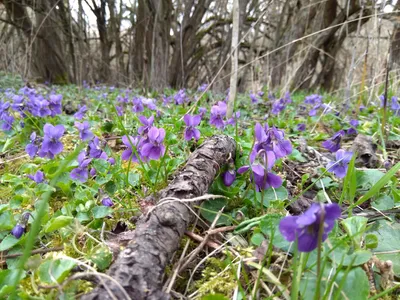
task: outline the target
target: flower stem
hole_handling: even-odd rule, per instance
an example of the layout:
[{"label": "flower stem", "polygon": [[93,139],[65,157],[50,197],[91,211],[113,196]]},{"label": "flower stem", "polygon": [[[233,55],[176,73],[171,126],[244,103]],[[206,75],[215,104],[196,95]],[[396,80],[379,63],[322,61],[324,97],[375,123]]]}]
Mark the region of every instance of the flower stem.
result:
[{"label": "flower stem", "polygon": [[318,236],[317,257],[317,275],[316,290],[315,294],[314,299],[319,300],[320,298],[320,288],[322,276],[321,267],[321,261],[322,243],[322,239],[324,228],[325,210],[323,205],[321,205],[321,216],[320,220]]},{"label": "flower stem", "polygon": [[294,255],[293,270],[294,270],[292,283],[291,294],[291,300],[295,300],[299,299],[299,295],[298,297],[299,291],[300,281],[302,273],[303,263],[304,259],[304,255],[302,252],[301,255],[298,251],[298,243],[296,238],[296,243],[294,249]]}]

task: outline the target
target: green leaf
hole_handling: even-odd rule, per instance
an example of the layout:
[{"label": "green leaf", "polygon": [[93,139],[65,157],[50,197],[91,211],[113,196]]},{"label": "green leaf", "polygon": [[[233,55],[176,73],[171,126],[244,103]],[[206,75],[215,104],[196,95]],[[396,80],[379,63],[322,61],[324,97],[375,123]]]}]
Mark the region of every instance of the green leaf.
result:
[{"label": "green leaf", "polygon": [[287,241],[282,235],[278,229],[279,227],[279,223],[282,218],[282,216],[277,214],[269,214],[261,220],[260,224],[260,228],[262,232],[265,236],[268,236],[272,243],[274,247],[280,248],[286,251],[288,251],[290,247],[290,242]]},{"label": "green leaf", "polygon": [[110,195],[112,195],[116,192],[117,188],[116,184],[112,181],[110,181],[106,183],[105,188],[106,192]]},{"label": "green leaf", "polygon": [[[324,177],[318,180],[312,180],[313,182],[316,181],[316,184],[315,184],[317,188],[322,189],[324,187],[326,189],[327,189],[331,187],[338,187],[338,183],[334,181],[333,181],[331,177]],[[322,184],[321,182],[322,180]]]},{"label": "green leaf", "polygon": [[14,289],[11,285],[13,281],[19,281],[26,277],[26,273],[25,272],[21,272],[20,276],[21,277],[17,278],[19,271],[18,269],[7,269],[5,270],[1,270],[0,273],[0,297],[3,299],[8,299],[7,295],[11,293]]},{"label": "green leaf", "polygon": [[112,254],[108,248],[103,246],[98,246],[88,256],[88,259],[95,263],[99,270],[105,270],[111,264],[112,260]]},{"label": "green leaf", "polygon": [[211,295],[206,295],[201,298],[201,300],[229,300],[229,298],[226,298],[224,295],[220,294],[209,294]]},{"label": "green leaf", "polygon": [[128,176],[128,180],[129,184],[133,187],[137,186],[139,184],[139,180],[140,178],[139,174],[131,172],[130,172]]},{"label": "green leaf", "polygon": [[[394,273],[398,276],[400,275],[400,253],[396,250],[400,249],[400,223],[392,223],[385,220],[381,220],[374,223],[373,227],[368,230],[368,234],[373,234],[377,237],[378,241],[378,245],[374,250],[374,254],[381,260],[391,260],[393,264],[393,269]],[[393,253],[385,253],[387,252],[391,252],[394,251]]]},{"label": "green leaf", "polygon": [[46,192],[55,192],[56,190],[55,188],[45,183],[39,183],[36,187],[35,189],[38,194],[42,194]]},{"label": "green leaf", "polygon": [[387,195],[380,195],[379,197],[375,199],[372,203],[372,207],[373,207],[379,210],[385,210],[390,209],[394,207],[394,199],[390,197]]},{"label": "green leaf", "polygon": [[109,121],[105,121],[102,126],[101,128],[103,132],[108,132],[108,133],[112,132],[113,126],[114,128],[114,123],[113,123]]},{"label": "green leaf", "polygon": [[365,194],[353,205],[349,208],[349,210],[358,205],[360,205],[372,197],[378,194],[381,188],[385,186],[397,172],[400,168],[400,162],[393,167],[382,177],[377,181],[369,191]]},{"label": "green leaf", "polygon": [[0,251],[4,251],[11,248],[15,245],[19,243],[20,240],[16,238],[12,235],[9,235],[5,237],[0,244]]},{"label": "green leaf", "polygon": [[[213,222],[219,210],[223,207],[227,205],[227,200],[225,199],[214,199],[207,201],[203,202],[201,212],[202,217],[206,219],[207,221],[212,222]],[[231,221],[227,216],[223,215],[221,215],[217,221],[217,225],[231,225]]]},{"label": "green leaf", "polygon": [[75,262],[69,259],[60,258],[60,259],[51,260],[51,259],[47,260],[41,264],[38,270],[39,278],[41,281],[49,284],[57,282],[59,283],[63,281],[68,275],[71,269],[75,266]]},{"label": "green leaf", "polygon": [[59,216],[49,220],[49,222],[45,225],[44,232],[47,233],[52,232],[59,229],[67,226],[71,223],[74,218],[69,216]]},{"label": "green leaf", "polygon": [[395,203],[399,203],[400,201],[400,191],[397,189],[393,187],[392,188],[392,192],[393,198]]},{"label": "green leaf", "polygon": [[254,190],[250,190],[247,194],[246,198],[250,200],[256,208],[260,207],[260,203],[263,195],[264,196],[263,201],[264,208],[265,207],[269,207],[272,201],[283,201],[287,199],[288,199],[288,192],[286,188],[282,186],[277,189],[275,189],[271,188],[264,191],[264,195],[262,192],[254,192]]},{"label": "green leaf", "polygon": [[98,173],[104,173],[108,170],[109,164],[106,160],[100,159],[95,159],[92,161],[93,165]]},{"label": "green leaf", "polygon": [[[2,204],[0,204],[0,213],[2,213],[8,208],[8,204],[6,203]],[[1,221],[0,224],[1,226]]]},{"label": "green leaf", "polygon": [[103,218],[111,214],[112,214],[113,210],[111,207],[103,206],[94,206],[91,211],[93,214],[94,218]]},{"label": "green leaf", "polygon": [[293,159],[298,161],[301,162],[307,162],[307,159],[303,157],[300,151],[296,149],[293,149],[292,153],[289,157],[289,159]]},{"label": "green leaf", "polygon": [[353,216],[346,219],[341,222],[350,238],[352,239],[354,247],[358,250],[361,246],[361,244],[362,236],[366,229],[368,219],[364,217],[357,216]]},{"label": "green leaf", "polygon": [[[345,269],[339,270],[334,282],[335,282],[332,286],[332,290],[326,291],[329,281],[323,279],[321,282],[321,295],[332,292],[333,294],[340,293],[336,299],[340,299],[363,300],[367,299],[370,289],[368,278],[365,272],[361,267],[357,267],[350,270],[347,275]],[[302,278],[300,282],[300,292],[304,299],[314,299],[316,288],[316,281],[317,283],[315,272],[307,272]],[[323,278],[330,278],[331,281],[334,275],[329,273],[336,271],[327,263],[323,273]],[[338,287],[344,278],[344,282],[341,291],[338,291]],[[333,295],[332,299],[336,298]]]},{"label": "green leaf", "polygon": [[251,238],[251,241],[254,245],[258,246],[262,245],[261,244],[265,239],[264,235],[260,233],[254,233]]},{"label": "green leaf", "polygon": [[375,234],[369,233],[370,234],[366,234],[365,239],[365,247],[368,249],[372,249],[377,247],[378,245],[378,238]]},{"label": "green leaf", "polygon": [[0,230],[3,231],[10,231],[14,227],[15,223],[12,213],[10,211],[6,211],[0,215]]},{"label": "green leaf", "polygon": [[333,250],[332,256],[331,254],[330,256],[332,259],[337,265],[341,264],[344,266],[358,266],[363,264],[369,261],[372,256],[372,252],[367,250],[361,250],[351,251],[347,248],[343,247],[338,247]]}]

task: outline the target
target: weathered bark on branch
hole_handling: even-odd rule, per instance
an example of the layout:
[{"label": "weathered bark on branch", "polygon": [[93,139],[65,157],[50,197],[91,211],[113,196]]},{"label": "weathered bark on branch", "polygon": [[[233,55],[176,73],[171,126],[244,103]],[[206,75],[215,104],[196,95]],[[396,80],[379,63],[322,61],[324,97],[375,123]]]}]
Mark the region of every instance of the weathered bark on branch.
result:
[{"label": "weathered bark on branch", "polygon": [[[184,234],[190,222],[192,214],[187,206],[191,206],[195,203],[187,203],[173,202],[161,205],[154,209],[148,216],[144,216],[138,223],[132,240],[109,269],[108,275],[118,281],[132,299],[149,299],[153,300],[169,299],[168,295],[162,292],[162,280],[165,268],[174,252],[178,249],[180,240]],[[211,138],[204,142],[188,159],[186,166],[179,172],[171,183],[157,195],[158,200],[167,197],[173,197],[181,199],[188,199],[197,197],[207,192],[219,170],[229,158],[235,156],[235,141],[230,137],[219,135]],[[111,299],[112,297],[103,286],[99,286],[92,292],[81,299]],[[127,299],[121,289],[111,282],[107,280],[106,285],[116,299]]]}]

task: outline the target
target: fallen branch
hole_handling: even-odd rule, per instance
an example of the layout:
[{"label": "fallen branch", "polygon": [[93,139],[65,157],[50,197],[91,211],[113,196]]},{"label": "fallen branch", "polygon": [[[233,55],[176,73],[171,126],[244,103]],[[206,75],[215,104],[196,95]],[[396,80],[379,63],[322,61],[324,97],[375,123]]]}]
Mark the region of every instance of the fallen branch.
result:
[{"label": "fallen branch", "polygon": [[[198,203],[174,201],[157,207],[138,221],[133,238],[112,265],[107,274],[118,282],[132,299],[140,300],[145,299],[169,299],[168,295],[162,292],[162,282],[165,268],[173,254],[179,247],[181,239],[187,229],[192,217],[191,207]],[[230,137],[219,135],[206,140],[188,159],[186,166],[178,173],[170,184],[156,195],[158,200],[168,197],[183,199],[190,199],[201,196],[206,193],[220,170],[229,157],[235,157],[235,141]],[[89,294],[82,297],[82,299],[124,299],[125,295],[121,291],[113,282],[106,280],[107,289],[102,285],[98,287]]]}]

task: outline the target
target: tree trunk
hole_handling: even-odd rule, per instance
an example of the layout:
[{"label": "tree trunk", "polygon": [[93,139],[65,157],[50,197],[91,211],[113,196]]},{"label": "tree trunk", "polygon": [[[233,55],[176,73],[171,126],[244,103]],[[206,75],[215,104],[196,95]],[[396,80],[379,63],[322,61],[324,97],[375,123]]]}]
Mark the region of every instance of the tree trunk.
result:
[{"label": "tree trunk", "polygon": [[237,87],[238,69],[238,65],[239,41],[239,0],[234,0],[233,4],[232,13],[232,20],[233,18],[232,27],[232,32],[231,55],[231,70],[230,83],[229,98],[227,106],[227,118],[231,118],[234,108],[234,103],[236,96]]},{"label": "tree trunk", "polygon": [[[358,15],[361,10],[361,8],[356,0],[352,0],[349,9],[344,11],[341,11],[334,20],[325,31],[319,33],[312,43],[313,45],[308,52],[303,62],[296,72],[291,84],[291,89],[299,88],[302,89],[310,89],[312,82],[312,78],[316,69],[316,68],[321,51],[320,49],[327,49],[332,41],[336,39],[335,36],[336,32],[342,27],[338,26],[355,15]],[[357,18],[352,18],[355,20],[352,22],[342,26],[348,26],[349,28],[355,26],[354,31],[357,27],[358,22]],[[366,22],[369,18],[365,18],[362,22]],[[341,33],[340,35],[347,33]],[[340,42],[342,43],[344,39]]]},{"label": "tree trunk", "polygon": [[171,0],[138,0],[137,23],[135,35],[136,52],[133,61],[134,71],[137,78],[141,78],[142,84],[145,88],[150,87],[157,90],[161,90],[167,86],[168,80],[170,37],[171,19],[172,4]]},{"label": "tree trunk", "polygon": [[173,87],[177,88],[182,87],[189,76],[192,70],[188,68],[189,62],[199,45],[200,40],[197,34],[197,30],[200,28],[201,22],[212,0],[198,0],[198,4],[194,5],[194,1],[190,1],[193,3],[185,3],[185,10],[183,13],[183,19],[179,31],[176,32],[174,44],[174,50],[171,62],[171,70],[169,84]]},{"label": "tree trunk", "polygon": [[32,75],[39,78],[44,81],[63,84],[68,82],[71,77],[69,74],[68,63],[65,58],[64,45],[62,38],[58,29],[59,25],[56,10],[51,2],[43,0],[37,0],[34,7],[35,15],[36,27],[32,25],[32,22],[27,12],[24,1],[18,0],[6,0],[2,1],[11,20],[21,29],[28,40],[28,44],[33,48],[27,48],[27,52],[32,51],[32,57],[30,61],[30,67]]},{"label": "tree trunk", "polygon": [[[195,204],[191,202],[182,203],[175,201],[157,207],[141,219],[137,224],[133,239],[129,243],[109,269],[108,275],[115,279],[125,290],[131,299],[139,300],[146,299],[151,300],[170,299],[162,290],[162,280],[165,268],[174,253],[180,245],[180,241],[192,218],[192,214],[187,205],[191,207]],[[235,157],[235,141],[230,137],[219,135],[211,138],[204,142],[188,159],[186,166],[177,174],[172,182],[164,189],[159,192],[157,198],[162,199],[168,197],[183,199],[191,199],[206,193],[220,169],[226,162],[229,157]],[[111,295],[106,290],[110,290],[116,299],[127,299],[126,294],[110,281],[105,282],[107,288],[100,286],[81,299],[111,299]]]}]

